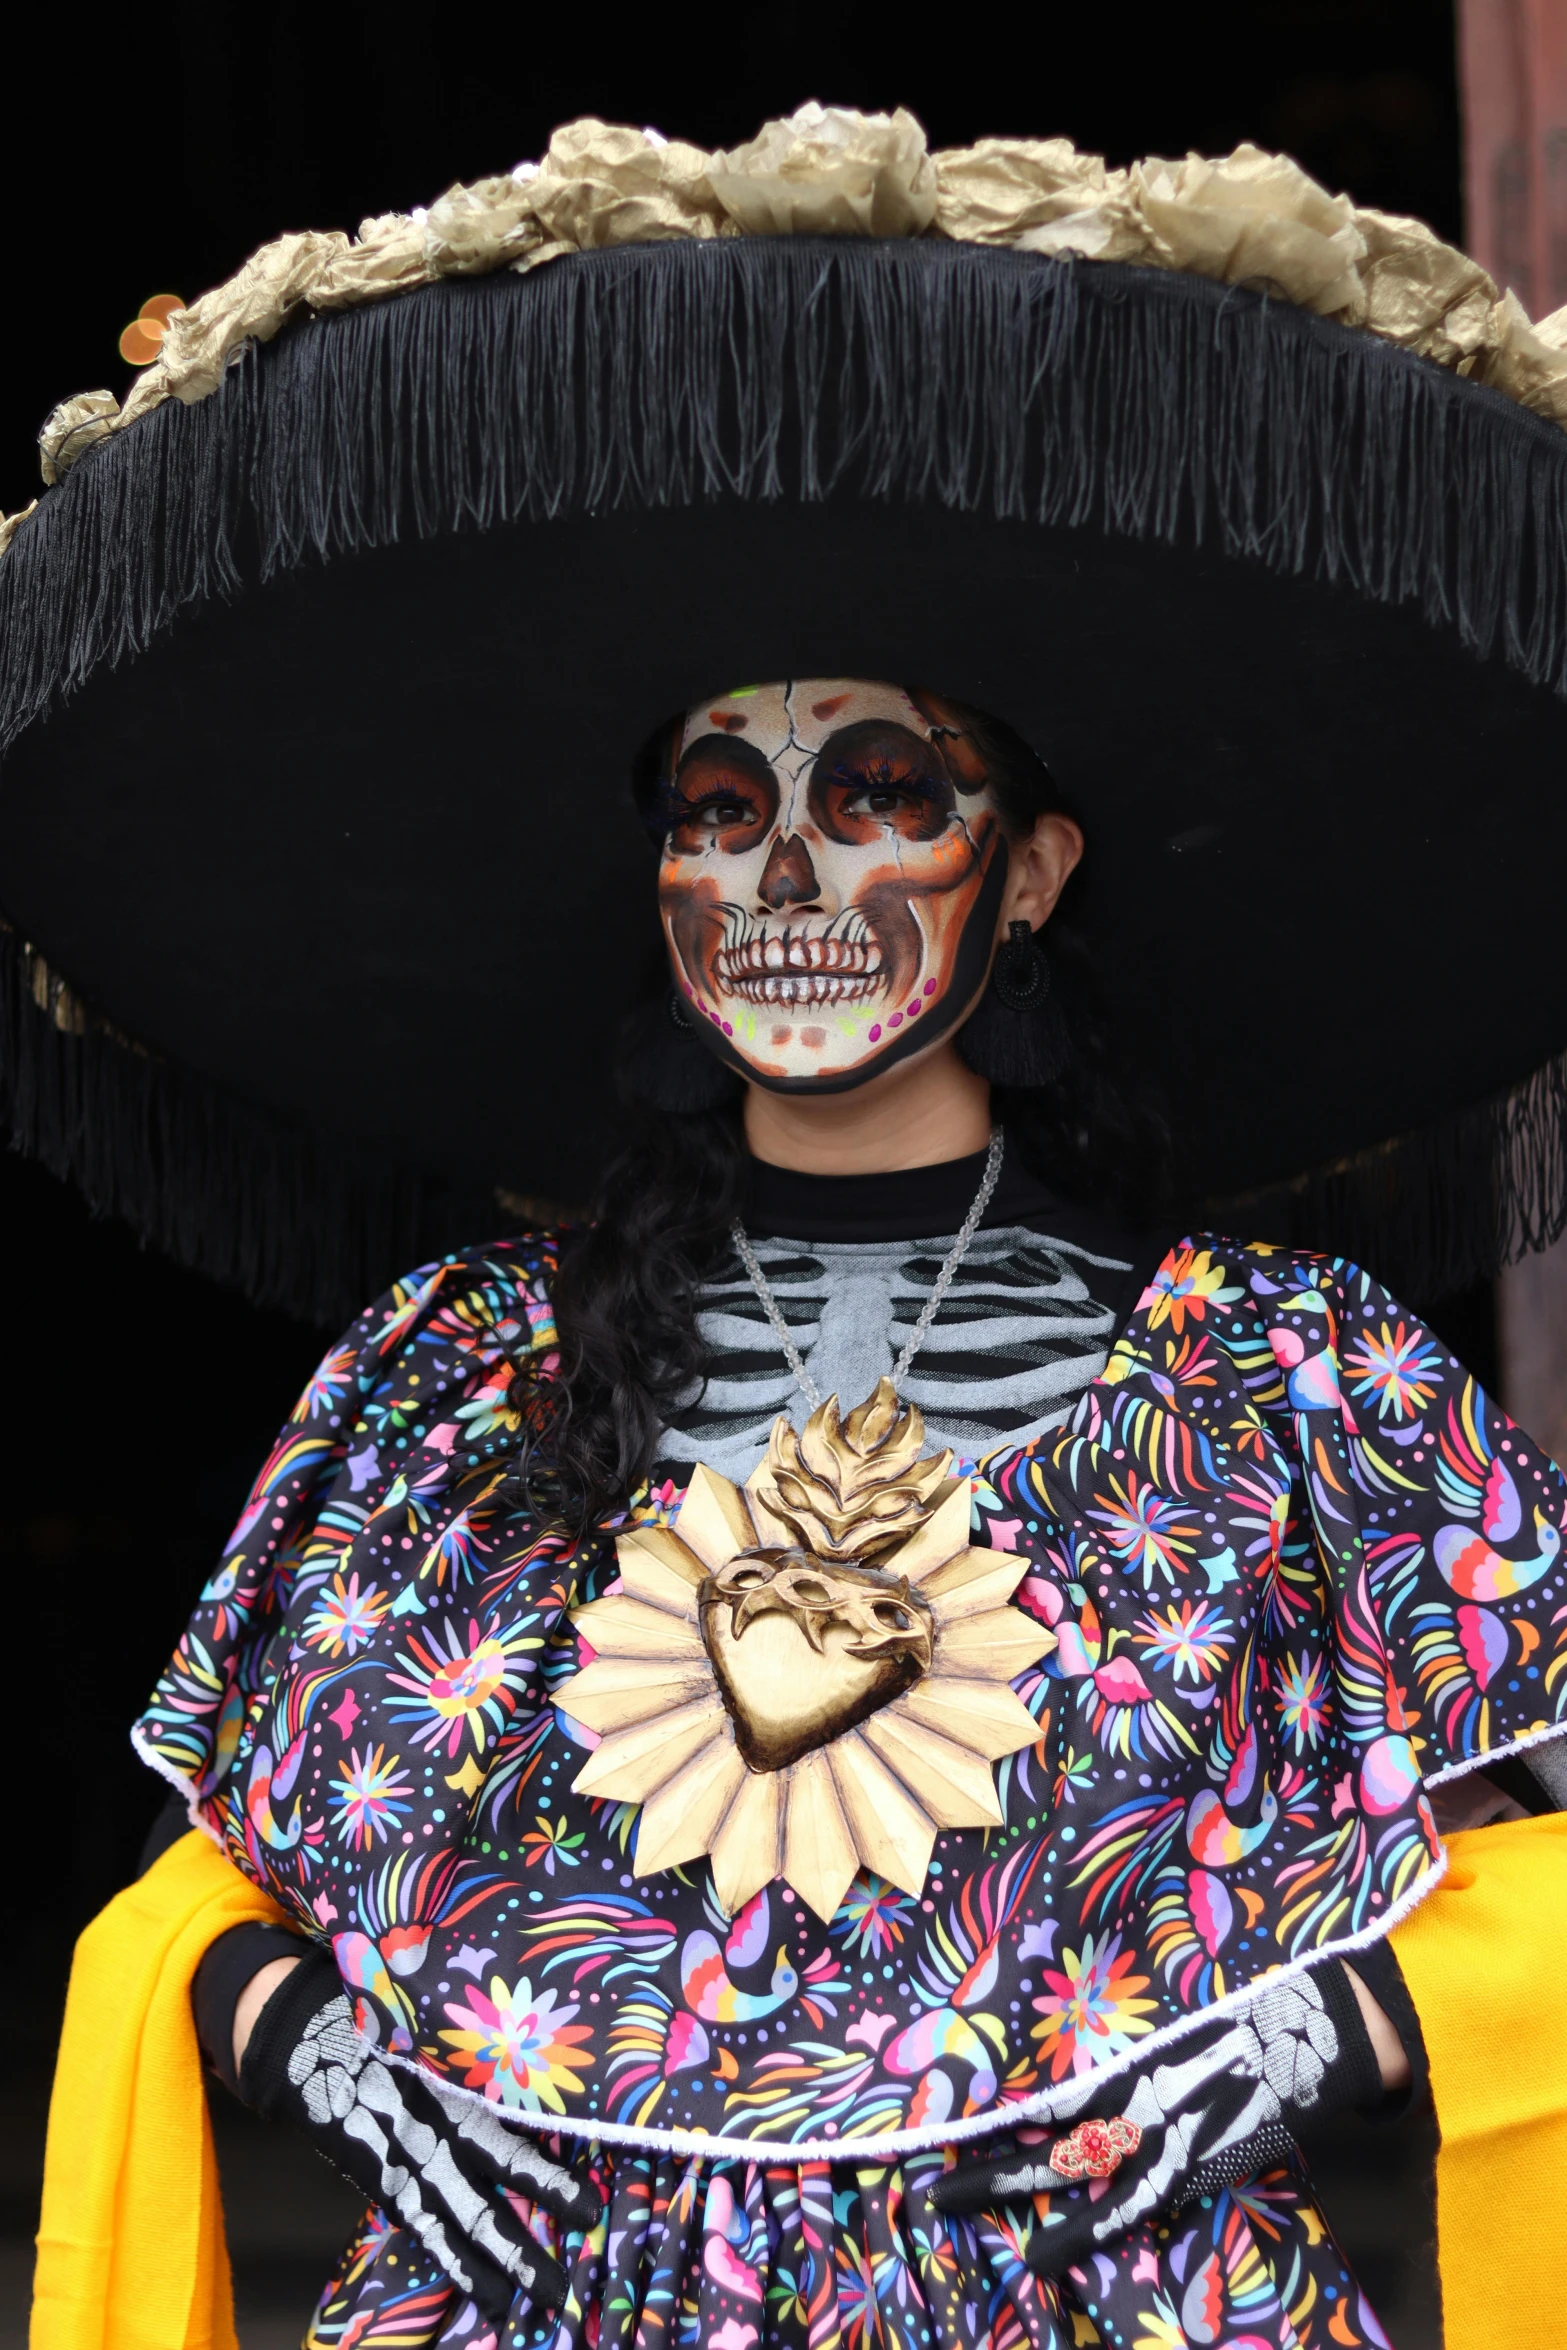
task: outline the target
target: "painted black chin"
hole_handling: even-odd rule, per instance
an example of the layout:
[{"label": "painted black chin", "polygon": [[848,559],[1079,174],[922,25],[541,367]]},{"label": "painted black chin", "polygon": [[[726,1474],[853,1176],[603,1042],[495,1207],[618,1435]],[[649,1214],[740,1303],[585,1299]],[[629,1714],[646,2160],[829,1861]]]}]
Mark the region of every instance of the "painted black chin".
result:
[{"label": "painted black chin", "polygon": [[906,1024],[901,1035],[857,1070],[838,1076],[775,1077],[762,1075],[710,1022],[702,1021],[697,1031],[710,1050],[748,1082],[778,1094],[833,1094],[857,1089],[952,1030],[965,1017],[988,974],[998,915],[1010,861],[1006,839],[998,833],[991,861],[961,934],[951,984],[916,1021]]}]

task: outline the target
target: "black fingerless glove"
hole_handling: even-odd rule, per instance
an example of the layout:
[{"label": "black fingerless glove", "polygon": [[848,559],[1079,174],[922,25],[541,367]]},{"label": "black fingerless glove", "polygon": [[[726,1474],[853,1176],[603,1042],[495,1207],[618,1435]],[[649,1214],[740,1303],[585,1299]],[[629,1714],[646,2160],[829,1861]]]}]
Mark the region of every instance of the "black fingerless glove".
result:
[{"label": "black fingerless glove", "polygon": [[252,2031],[238,2079],[242,2100],[266,2118],[292,2120],[333,2165],[411,2234],[491,2323],[501,2325],[518,2293],[555,2309],[564,2305],[568,2280],[558,2263],[538,2245],[500,2192],[502,2187],[539,2204],[568,2226],[588,2228],[601,2216],[601,2199],[587,2178],[548,2159],[532,2138],[434,2077],[385,2061],[374,2039],[356,2029],[352,2002],[328,1953],[314,1948],[269,1998]]},{"label": "black fingerless glove", "polygon": [[268,1922],[248,1921],[226,1931],[209,1946],[198,1967],[192,1987],[192,2004],[199,2043],[210,2070],[236,2098],[240,2093],[233,2052],[235,2016],[240,1997],[256,1975],[269,1964],[281,1958],[304,1959],[315,1947],[302,1935]]},{"label": "black fingerless glove", "polygon": [[[1079,2099],[1056,2115],[1071,2124],[1045,2149],[961,2163],[930,2187],[931,2200],[944,2211],[978,2211],[1049,2194],[1050,2209],[1031,2234],[1024,2258],[1036,2275],[1057,2275],[1133,2225],[1267,2170],[1293,2155],[1296,2129],[1337,2110],[1374,2107],[1383,2097],[1380,2070],[1347,1970],[1336,1960],[1275,1984],[1264,1984],[1245,2005],[1178,2039],[1144,2070],[1120,2074],[1097,2089],[1086,2081]],[[1089,2181],[1114,2180],[1097,2201],[1090,2196]]]}]

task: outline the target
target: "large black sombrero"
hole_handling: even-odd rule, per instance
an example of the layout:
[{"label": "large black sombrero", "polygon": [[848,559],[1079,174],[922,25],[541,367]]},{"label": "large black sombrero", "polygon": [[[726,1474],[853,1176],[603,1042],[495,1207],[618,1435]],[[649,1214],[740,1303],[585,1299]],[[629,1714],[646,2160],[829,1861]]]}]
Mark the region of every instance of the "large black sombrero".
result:
[{"label": "large black sombrero", "polygon": [[[1022,145],[931,163],[897,118],[853,184],[770,152],[750,218],[743,165],[588,127],[540,173],[457,193],[485,233],[379,222],[361,242],[290,240],[182,322],[122,417],[102,394],[61,411],[45,440],[55,485],[0,561],[0,909],[12,927],[6,1072],[12,1133],[179,1255],[301,1309],[335,1314],[406,1259],[496,1221],[495,1192],[581,1200],[613,1131],[607,1058],[655,940],[650,862],[627,797],[631,755],[659,718],[706,693],[775,675],[854,674],[918,682],[999,712],[1042,751],[1090,835],[1084,918],[1119,1041],[1162,1081],[1191,1190],[1214,1200],[1295,1188],[1313,1237],[1381,1249],[1386,1273],[1432,1287],[1554,1233],[1562,1216],[1560,1054],[1567,1016],[1558,898],[1567,861],[1567,440],[1553,412],[1564,369],[1480,274],[1410,223],[1379,228],[1266,157],[1140,179]],[[1252,210],[1224,245],[1226,168]]]}]

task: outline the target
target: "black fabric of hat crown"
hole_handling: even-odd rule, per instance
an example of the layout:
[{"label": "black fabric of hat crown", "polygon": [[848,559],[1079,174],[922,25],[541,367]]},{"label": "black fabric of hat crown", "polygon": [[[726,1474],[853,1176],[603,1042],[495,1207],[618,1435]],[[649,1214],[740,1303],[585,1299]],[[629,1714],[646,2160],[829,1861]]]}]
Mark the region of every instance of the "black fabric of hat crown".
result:
[{"label": "black fabric of hat crown", "polygon": [[[1555,905],[1567,842],[1567,435],[1498,396],[1271,298],[1175,274],[939,243],[742,239],[635,247],[432,288],[292,327],[191,408],[171,402],[83,458],[22,529],[0,568],[0,909],[14,928],[3,1009],[10,1132],[174,1253],[273,1300],[331,1317],[423,1251],[495,1227],[495,1190],[582,1200],[616,1128],[607,1065],[655,939],[651,864],[627,792],[631,757],[656,720],[705,694],[779,675],[862,675],[921,683],[999,713],[1042,751],[1090,840],[1083,917],[1118,1044],[1163,1086],[1192,1196],[1232,1199],[1337,1169],[1233,1212],[1256,1232],[1349,1247],[1427,1292],[1552,1235],[1560,1222],[1567,997]],[[23,940],[77,991],[52,1020]]]}]

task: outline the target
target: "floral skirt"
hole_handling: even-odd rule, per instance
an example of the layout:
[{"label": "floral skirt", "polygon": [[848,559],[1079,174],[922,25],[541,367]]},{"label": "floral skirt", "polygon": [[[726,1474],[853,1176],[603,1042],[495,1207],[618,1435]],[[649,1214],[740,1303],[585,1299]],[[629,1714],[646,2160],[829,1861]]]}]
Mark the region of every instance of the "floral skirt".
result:
[{"label": "floral skirt", "polygon": [[1333,2350],[1388,2341],[1313,2202],[1303,2173],[1286,2168],[1127,2234],[1053,2285],[1035,2279],[1021,2257],[1030,2219],[953,2219],[932,2207],[927,2190],[945,2166],[940,2150],[885,2167],[814,2163],[789,2167],[635,2152],[597,2152],[597,2174],[608,2198],[604,2218],[587,2235],[565,2233],[542,2214],[517,2208],[571,2273],[572,2295],[564,2312],[536,2311],[520,2300],[500,2337],[401,2231],[371,2212],[319,2304],[304,2350],[419,2350],[445,2344],[468,2350],[1070,2350],[1102,2342],[1113,2350]]}]

